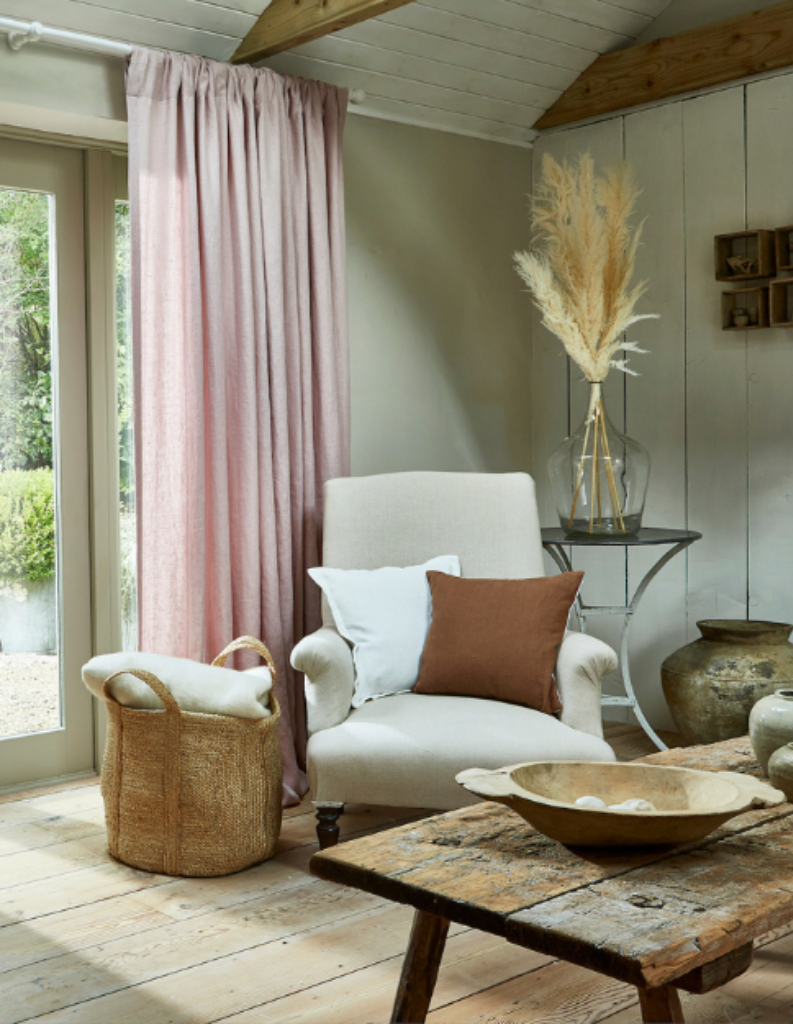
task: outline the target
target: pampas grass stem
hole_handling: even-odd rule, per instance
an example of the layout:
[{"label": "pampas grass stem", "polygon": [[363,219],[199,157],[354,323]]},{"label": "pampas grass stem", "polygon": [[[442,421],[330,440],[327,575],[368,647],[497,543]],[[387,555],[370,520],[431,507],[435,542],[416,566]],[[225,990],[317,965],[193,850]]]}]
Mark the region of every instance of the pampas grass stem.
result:
[{"label": "pampas grass stem", "polygon": [[592,385],[583,448],[579,462],[568,526],[572,530],[581,490],[585,485],[585,459],[592,458],[592,488],[589,529],[594,532],[595,515],[600,523],[604,512],[600,475],[603,470],[614,519],[622,533],[625,528],[607,434],[601,387],[611,367],[632,375],[625,358],[626,352],[642,352],[634,342],[625,341],[625,331],[634,324],[657,315],[636,313],[636,305],[647,289],[646,281],[631,286],[643,224],[631,228],[630,222],[639,194],[630,165],[623,163],[596,176],[590,154],[580,155],[577,164],[557,163],[548,153],[543,156],[542,175],[531,205],[535,249],[515,254],[515,268],[528,287],[546,328],[558,337],[569,357],[575,362]]},{"label": "pampas grass stem", "polygon": [[584,484],[587,459],[591,459],[591,478],[592,498],[589,516],[589,532],[594,533],[596,523],[601,524],[603,517],[603,504],[601,474],[605,474],[605,481],[613,518],[620,532],[626,532],[606,426],[606,418],[600,383],[594,382],[591,389],[582,449],[579,457],[571,510],[568,520],[568,529],[572,529],[581,489]]},{"label": "pampas grass stem", "polygon": [[603,381],[612,367],[628,373],[625,358],[616,358],[620,351],[640,351],[637,346],[624,340],[624,332],[634,324],[655,314],[635,314],[636,305],[647,289],[646,281],[630,286],[643,225],[632,228],[629,223],[639,194],[630,165],[623,163],[596,177],[591,155],[583,154],[575,165],[557,163],[549,154],[544,154],[542,176],[531,204],[535,246],[532,251],[515,253],[516,269],[528,287],[545,326],[560,339],[567,353],[591,382]]}]

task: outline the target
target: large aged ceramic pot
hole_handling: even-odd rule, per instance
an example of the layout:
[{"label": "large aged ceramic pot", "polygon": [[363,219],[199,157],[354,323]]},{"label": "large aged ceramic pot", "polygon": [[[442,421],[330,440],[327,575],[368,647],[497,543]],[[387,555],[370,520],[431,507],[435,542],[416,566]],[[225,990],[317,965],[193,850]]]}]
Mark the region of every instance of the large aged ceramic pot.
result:
[{"label": "large aged ceramic pot", "polygon": [[688,743],[711,743],[747,734],[750,709],[762,698],[785,686],[793,687],[793,645],[788,641],[793,625],[766,621],[720,620],[713,619],[697,622],[702,637],[673,653],[662,664],[661,671],[664,694],[676,727]]},{"label": "large aged ceramic pot", "polygon": [[753,750],[763,772],[767,774],[770,758],[777,750],[793,740],[793,687],[781,687],[773,694],[763,698],[752,709],[749,719],[749,731]]}]

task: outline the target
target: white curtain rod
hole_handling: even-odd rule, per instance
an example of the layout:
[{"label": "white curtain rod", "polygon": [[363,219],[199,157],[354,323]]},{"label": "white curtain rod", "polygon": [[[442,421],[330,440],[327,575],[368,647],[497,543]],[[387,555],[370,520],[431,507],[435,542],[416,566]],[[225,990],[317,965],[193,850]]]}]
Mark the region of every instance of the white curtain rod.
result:
[{"label": "white curtain rod", "polygon": [[[79,49],[100,54],[125,57],[131,54],[133,48],[128,44],[104,38],[51,27],[47,27],[36,21],[26,22],[6,17],[0,15],[0,31],[8,34],[8,44],[12,50],[19,51],[27,44],[39,42]],[[366,92],[359,88],[352,88],[349,93],[349,102],[354,105],[363,104],[366,100]],[[264,7],[270,6],[268,1]]]},{"label": "white curtain rod", "polygon": [[8,33],[8,43],[12,50],[19,50],[28,43],[40,42],[68,47],[97,53],[123,57],[128,56],[132,51],[132,47],[128,44],[90,35],[44,26],[39,22],[26,22],[0,16],[0,32]]}]

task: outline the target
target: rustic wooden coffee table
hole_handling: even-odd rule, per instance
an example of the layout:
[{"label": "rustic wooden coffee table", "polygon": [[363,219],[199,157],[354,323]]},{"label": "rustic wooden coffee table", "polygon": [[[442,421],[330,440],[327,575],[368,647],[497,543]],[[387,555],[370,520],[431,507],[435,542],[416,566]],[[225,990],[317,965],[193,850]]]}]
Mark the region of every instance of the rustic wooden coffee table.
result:
[{"label": "rustic wooden coffee table", "polygon": [[[506,807],[488,802],[352,841],[314,855],[310,865],[314,874],[417,908],[391,1022],[424,1022],[442,958],[447,929],[452,921],[501,936],[515,944],[559,958],[638,987],[644,1022],[683,1022],[678,989],[699,993],[709,992],[742,973],[751,965],[753,939],[793,921],[793,805],[788,803],[739,816],[703,840],[673,850],[573,851],[537,833]],[[760,774],[747,739],[737,739],[710,746],[668,751],[642,759],[649,763]]]}]

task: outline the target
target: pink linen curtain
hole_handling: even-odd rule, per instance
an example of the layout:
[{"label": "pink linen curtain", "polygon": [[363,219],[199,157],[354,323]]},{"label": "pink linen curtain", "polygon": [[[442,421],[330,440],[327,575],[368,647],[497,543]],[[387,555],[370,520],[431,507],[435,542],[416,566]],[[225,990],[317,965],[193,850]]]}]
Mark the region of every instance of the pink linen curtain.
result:
[{"label": "pink linen curtain", "polygon": [[305,569],[318,563],[323,481],[349,473],[349,412],[342,145],[347,93],[328,85],[282,77],[270,71],[224,65],[193,56],[134,49],[127,71],[131,211],[139,625],[139,649],[209,661],[236,635],[260,636],[273,654],[277,670],[286,802],[296,802],[306,790],[304,698],[288,660],[293,643],[319,625],[318,601],[304,591]]}]

